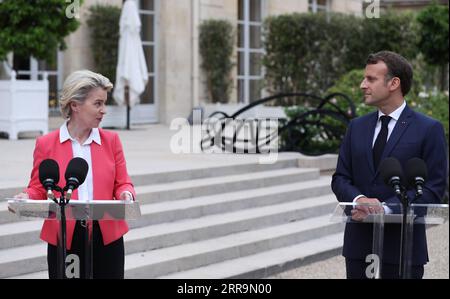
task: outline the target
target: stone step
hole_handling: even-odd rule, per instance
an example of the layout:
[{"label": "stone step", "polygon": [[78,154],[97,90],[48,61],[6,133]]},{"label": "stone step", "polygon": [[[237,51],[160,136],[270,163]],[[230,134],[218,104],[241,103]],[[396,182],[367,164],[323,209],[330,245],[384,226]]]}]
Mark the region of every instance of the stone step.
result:
[{"label": "stone step", "polygon": [[253,189],[291,183],[318,179],[320,175],[318,169],[287,168],[285,169],[276,170],[219,177],[204,179],[182,181],[164,184],[160,184],[137,187],[136,191],[139,196],[140,203],[153,203],[165,201],[169,201],[209,195],[227,193],[225,192]]},{"label": "stone step", "polygon": [[[267,251],[260,253],[209,265],[185,271],[182,271],[158,277],[156,279],[257,279],[266,277],[295,268],[301,267],[340,254],[343,242],[343,232],[333,234],[298,244]],[[34,273],[11,277],[13,279],[48,279],[48,271],[41,271]],[[125,276],[128,277],[128,271]]]},{"label": "stone step", "polygon": [[[156,277],[162,279],[257,279],[266,277],[295,268],[301,267],[340,254],[343,242],[343,232],[333,234],[298,244],[290,246],[267,251],[261,253],[209,265],[190,270],[178,272],[164,276]],[[42,277],[46,277],[47,273],[45,272],[38,275]]]},{"label": "stone step", "polygon": [[149,251],[136,253],[127,255],[125,264],[126,278],[154,278],[172,273],[193,269],[208,265],[255,254],[304,242],[340,232],[344,229],[340,223],[329,223],[330,216],[326,215],[303,220],[229,235],[197,242]]},{"label": "stone step", "polygon": [[141,217],[137,220],[129,221],[130,227],[140,227],[148,225],[175,221],[188,218],[195,218],[208,215],[241,210],[253,207],[257,207],[276,204],[309,197],[319,196],[331,193],[330,182],[330,177],[322,177],[316,180],[255,189],[204,196],[175,201],[141,205]]},{"label": "stone step", "polygon": [[135,186],[140,186],[152,184],[159,184],[170,183],[178,181],[191,180],[224,176],[242,173],[251,173],[289,168],[298,167],[298,158],[284,157],[280,155],[275,163],[269,164],[264,164],[252,162],[253,163],[246,163],[232,164],[224,166],[220,166],[204,168],[195,168],[183,169],[172,171],[130,175]]},{"label": "stone step", "polygon": [[46,258],[47,254],[47,243],[42,242],[37,244],[0,250],[0,278],[2,278],[40,271],[47,268],[47,262]]},{"label": "stone step", "polygon": [[[125,235],[126,249],[127,254],[131,254],[158,248],[164,248],[175,245],[227,235],[247,230],[279,224],[324,214],[330,212],[335,204],[334,199],[330,194],[322,197],[311,198],[275,205],[222,214],[212,215],[195,219],[184,220],[171,223],[166,223],[134,229]],[[0,277],[12,276],[39,271],[45,269],[45,258],[46,250],[41,250],[42,255],[36,256],[37,245],[26,246],[0,250]],[[30,268],[29,265],[38,266],[44,268]]]},{"label": "stone step", "polygon": [[[203,179],[190,180],[180,181],[171,183],[142,186],[135,188],[140,204],[161,202],[217,194],[234,191],[265,187],[317,179],[320,175],[317,169],[286,168],[288,169],[283,169],[268,171],[264,171],[246,174],[233,175]],[[9,212],[7,208],[7,202],[4,201],[0,203],[0,224],[12,222],[24,221]]]},{"label": "stone step", "polygon": [[40,218],[39,220],[27,221],[16,222],[5,224],[0,224],[0,249],[4,249],[34,244],[41,242],[39,236],[44,220]]},{"label": "stone step", "polygon": [[9,277],[5,277],[4,279],[47,279],[49,278],[47,270],[43,271],[37,272],[21,275]]},{"label": "stone step", "polygon": [[[341,254],[343,239],[343,234],[342,232],[294,245],[247,256],[185,271],[177,272],[155,278],[160,279],[257,279],[267,277],[281,272],[308,265],[321,260]],[[48,279],[48,271],[42,271],[29,274],[11,277],[11,279]],[[128,276],[127,271],[125,276]]]},{"label": "stone step", "polygon": [[127,253],[131,253],[162,248],[199,241],[251,230],[305,219],[331,213],[335,205],[335,201],[334,197],[330,195],[317,197],[294,201],[286,203],[249,209],[244,210],[201,217],[202,218],[188,219],[170,223],[166,223],[133,229],[124,237],[127,244]]},{"label": "stone step", "polygon": [[[221,194],[175,201],[141,205],[141,217],[137,220],[129,221],[130,228],[134,228],[167,222],[171,222],[191,218],[196,218],[209,215],[242,210],[253,207],[257,207],[292,201],[313,196],[318,196],[331,193],[329,177],[321,177],[320,179],[312,181],[248,190]],[[35,220],[31,221],[22,221],[4,224],[0,224],[0,249],[10,248],[17,246],[23,246],[39,242],[39,233],[42,226],[43,220]]]},{"label": "stone step", "polygon": [[[245,163],[233,163],[225,166],[207,167],[200,167],[196,168],[193,166],[189,168],[170,171],[147,173],[130,173],[131,180],[135,186],[142,186],[150,184],[159,184],[170,183],[178,181],[217,177],[242,173],[251,173],[263,171],[267,171],[287,168],[298,167],[298,158],[295,158],[287,156],[279,155],[277,161],[271,164],[263,164],[255,162]],[[4,187],[0,188],[0,202],[5,198],[10,197],[21,192],[25,186],[19,186]]]}]

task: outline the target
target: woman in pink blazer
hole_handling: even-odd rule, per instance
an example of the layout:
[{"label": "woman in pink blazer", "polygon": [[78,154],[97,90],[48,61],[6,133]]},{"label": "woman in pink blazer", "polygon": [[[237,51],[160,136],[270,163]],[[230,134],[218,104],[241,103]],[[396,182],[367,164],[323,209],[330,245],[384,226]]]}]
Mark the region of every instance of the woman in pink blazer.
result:
[{"label": "woman in pink blazer", "polygon": [[[73,193],[71,200],[108,200],[112,199],[121,200],[134,200],[135,196],[134,188],[126,169],[126,164],[120,139],[116,133],[103,130],[98,127],[106,111],[105,103],[107,99],[107,93],[114,87],[107,78],[99,74],[85,70],[72,73],[65,81],[60,101],[61,110],[64,118],[68,120],[57,130],[37,139],[34,154],[34,160],[30,183],[23,193],[16,195],[17,198],[46,199],[47,195],[39,180],[39,165],[45,159],[52,159],[58,162],[60,171],[60,186],[65,186],[64,174],[70,160],[75,157],[80,157],[88,161],[89,169],[85,182]],[[123,235],[129,230],[127,223],[123,220],[101,220],[93,222],[94,239],[93,278],[124,278],[124,248]],[[80,258],[80,273],[83,278],[84,270],[84,234],[87,224],[83,221],[67,220],[67,254],[77,254]],[[57,278],[57,238],[59,227],[59,221],[46,220],[41,231],[41,239],[48,243],[48,254],[49,278]]]}]

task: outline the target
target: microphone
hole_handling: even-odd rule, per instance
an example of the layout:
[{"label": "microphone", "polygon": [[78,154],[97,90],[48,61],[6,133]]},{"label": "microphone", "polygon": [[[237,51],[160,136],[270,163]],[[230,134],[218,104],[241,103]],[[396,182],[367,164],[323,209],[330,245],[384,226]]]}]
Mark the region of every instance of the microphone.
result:
[{"label": "microphone", "polygon": [[45,159],[40,163],[39,168],[39,179],[44,188],[47,190],[47,198],[50,199],[55,200],[55,197],[52,191],[55,189],[59,181],[59,168],[58,164],[55,160],[51,159]]},{"label": "microphone", "polygon": [[89,167],[87,162],[83,158],[76,157],[71,160],[68,165],[65,173],[66,185],[65,189],[67,190],[66,199],[68,201],[70,200],[73,192],[73,190],[77,189],[84,182],[88,172]]},{"label": "microphone", "polygon": [[396,158],[390,157],[383,160],[380,165],[380,173],[383,180],[385,184],[393,188],[396,194],[400,196],[402,195],[402,181],[404,181],[402,168],[400,162]]},{"label": "microphone", "polygon": [[423,186],[427,178],[427,168],[425,163],[422,159],[418,158],[413,158],[408,160],[405,166],[405,172],[408,185],[412,188],[416,188],[416,197],[423,196]]}]

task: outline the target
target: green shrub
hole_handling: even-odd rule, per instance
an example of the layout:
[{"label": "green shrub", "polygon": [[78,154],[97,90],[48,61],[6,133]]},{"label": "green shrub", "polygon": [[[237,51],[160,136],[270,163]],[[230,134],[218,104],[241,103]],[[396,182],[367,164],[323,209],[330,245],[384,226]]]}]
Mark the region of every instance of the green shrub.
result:
[{"label": "green shrub", "polygon": [[[363,93],[361,89],[360,90],[360,85],[364,77],[364,69],[357,69],[353,70],[342,76],[337,80],[334,86],[327,90],[327,94],[336,93],[342,93],[348,96],[354,103],[356,107],[356,115],[361,116],[376,110],[375,108],[365,105],[363,101]],[[345,108],[344,106],[340,108]]]},{"label": "green shrub", "polygon": [[229,98],[229,94],[232,88],[231,71],[233,67],[233,63],[231,59],[234,47],[233,25],[228,21],[224,20],[206,20],[200,25],[199,48],[202,59],[201,67],[206,76],[206,87],[209,101],[215,103],[219,102],[224,103],[228,102]]},{"label": "green shrub", "polygon": [[318,111],[311,107],[299,106],[286,107],[285,110],[288,120],[282,125],[290,124],[287,128],[279,132],[280,138],[280,147],[282,151],[297,151],[303,154],[312,156],[321,155],[327,153],[338,153],[340,143],[344,136],[346,130],[347,124],[346,120],[331,109],[327,109]]},{"label": "green shrub", "polygon": [[325,87],[331,86],[336,75],[346,71],[342,58],[347,48],[347,43],[351,28],[349,23],[356,23],[360,21],[355,17],[332,14],[328,23],[326,15],[320,14],[305,14],[296,13],[271,17],[265,19],[263,33],[266,53],[263,58],[263,63],[266,68],[265,80],[268,91],[273,94],[284,92],[300,92],[318,94],[322,93]]},{"label": "green shrub", "polygon": [[[90,31],[90,44],[93,55],[95,65],[93,70],[107,77],[114,83],[116,79],[116,70],[118,58],[118,46],[120,34],[120,30],[119,26],[121,10],[119,7],[108,5],[101,5],[97,4],[89,8],[90,14],[87,21]],[[107,104],[113,104],[115,103],[109,94]]]},{"label": "green shrub", "polygon": [[[426,89],[422,83],[423,81],[423,75],[420,68],[414,70],[414,75],[413,84],[410,92],[406,97],[407,104],[413,109],[431,117],[439,121],[443,124],[445,130],[447,141],[449,137],[449,96],[448,91],[442,92],[435,90],[431,92],[426,92]],[[361,116],[371,112],[376,111],[376,108],[364,104],[363,99],[363,93],[359,87],[364,77],[364,70],[360,69],[351,71],[339,78],[333,87],[329,88],[326,94],[337,93],[343,93],[350,97],[355,104],[357,116]],[[343,102],[338,102],[337,104],[341,109],[345,109],[346,107]],[[288,115],[292,116],[292,113]]]},{"label": "green shrub", "polygon": [[382,18],[376,19],[359,18],[354,16],[337,14],[331,14],[327,16],[322,14],[298,13],[270,17],[265,20],[263,32],[266,53],[262,60],[266,70],[265,80],[267,90],[272,94],[284,92],[302,92],[320,95],[333,86],[339,77],[353,69],[363,68],[369,54],[383,50],[390,50],[395,51],[410,59],[415,57],[418,52],[415,44],[417,33],[413,15],[408,13],[402,14],[387,12]]},{"label": "green shrub", "polygon": [[414,100],[407,102],[412,108],[425,114],[441,122],[444,127],[445,131],[447,142],[449,138],[449,95],[448,91],[444,92],[437,91],[427,92],[423,91]]}]

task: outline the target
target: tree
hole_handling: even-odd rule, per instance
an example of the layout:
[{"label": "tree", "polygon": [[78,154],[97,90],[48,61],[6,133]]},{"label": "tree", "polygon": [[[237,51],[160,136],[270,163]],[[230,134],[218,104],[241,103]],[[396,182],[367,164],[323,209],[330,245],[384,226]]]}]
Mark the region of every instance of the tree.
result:
[{"label": "tree", "polygon": [[[8,53],[12,52],[16,55],[23,57],[27,57],[32,56],[37,59],[53,63],[54,55],[58,47],[63,50],[67,47],[63,39],[78,28],[79,24],[78,20],[70,14],[65,15],[71,8],[72,2],[67,2],[64,0],[4,0],[0,2],[0,61],[5,60]],[[82,0],[75,2],[81,4]]]},{"label": "tree", "polygon": [[440,85],[442,91],[448,88],[447,83],[449,56],[448,52],[449,50],[449,42],[448,38],[449,32],[449,7],[444,5],[432,4],[418,14],[417,19],[420,27],[419,36],[418,47],[423,54],[426,62],[430,64],[441,68],[441,80]]}]

